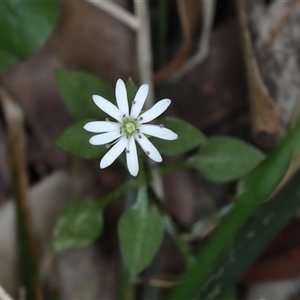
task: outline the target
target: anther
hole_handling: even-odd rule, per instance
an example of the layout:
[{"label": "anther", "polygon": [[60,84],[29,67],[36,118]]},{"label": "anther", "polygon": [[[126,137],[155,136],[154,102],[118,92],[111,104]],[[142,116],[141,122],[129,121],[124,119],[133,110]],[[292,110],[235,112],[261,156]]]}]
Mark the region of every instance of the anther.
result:
[{"label": "anther", "polygon": [[132,104],[136,104],[136,100],[135,102],[133,99]]},{"label": "anther", "polygon": [[140,117],[139,120],[142,121],[143,119],[143,117]]},{"label": "anther", "polygon": [[128,150],[124,151],[127,153],[130,153],[130,151]]},{"label": "anther", "polygon": [[164,124],[160,124],[159,126],[160,128],[164,128]]},{"label": "anther", "polygon": [[110,121],[109,118],[106,118],[105,121],[109,122]]},{"label": "anther", "polygon": [[149,156],[150,154],[150,152],[149,151],[144,152],[147,153],[145,154]]},{"label": "anther", "polygon": [[125,115],[124,113],[122,117],[125,118],[126,114]]},{"label": "anther", "polygon": [[107,150],[108,149],[110,148],[110,144],[108,144],[105,146]]},{"label": "anther", "polygon": [[120,134],[122,134],[122,129],[120,129]]},{"label": "anther", "polygon": [[143,137],[140,135],[138,135],[139,139],[141,139]]}]

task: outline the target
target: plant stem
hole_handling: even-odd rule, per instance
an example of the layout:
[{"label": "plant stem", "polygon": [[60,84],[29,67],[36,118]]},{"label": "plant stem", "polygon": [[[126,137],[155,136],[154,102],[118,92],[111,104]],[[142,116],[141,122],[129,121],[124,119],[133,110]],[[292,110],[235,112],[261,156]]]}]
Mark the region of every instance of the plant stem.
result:
[{"label": "plant stem", "polygon": [[114,190],[99,200],[97,202],[97,207],[102,210],[112,202],[116,198],[120,196],[130,190],[130,189],[138,187],[137,181],[135,180],[131,180],[123,184],[118,188]]}]

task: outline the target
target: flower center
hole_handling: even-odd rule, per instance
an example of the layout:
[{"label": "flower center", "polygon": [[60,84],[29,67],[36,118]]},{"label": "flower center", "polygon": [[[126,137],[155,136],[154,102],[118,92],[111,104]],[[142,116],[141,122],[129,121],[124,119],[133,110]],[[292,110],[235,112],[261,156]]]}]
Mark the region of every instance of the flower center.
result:
[{"label": "flower center", "polygon": [[136,133],[138,130],[138,128],[137,121],[134,119],[127,118],[123,120],[121,127],[121,129],[126,136],[127,137],[129,137]]},{"label": "flower center", "polygon": [[127,122],[126,127],[127,132],[131,134],[132,133],[136,130],[136,128],[134,124],[132,123],[128,123]]}]

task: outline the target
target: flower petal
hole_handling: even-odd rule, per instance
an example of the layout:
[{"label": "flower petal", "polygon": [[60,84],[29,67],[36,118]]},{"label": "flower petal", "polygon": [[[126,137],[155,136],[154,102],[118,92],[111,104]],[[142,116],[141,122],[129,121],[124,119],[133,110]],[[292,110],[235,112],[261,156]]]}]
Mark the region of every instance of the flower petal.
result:
[{"label": "flower petal", "polygon": [[93,145],[103,145],[109,143],[114,140],[115,140],[121,136],[121,134],[119,130],[115,130],[117,131],[112,131],[96,135],[90,138],[89,143]]},{"label": "flower petal", "polygon": [[122,119],[122,113],[114,104],[102,97],[98,95],[93,95],[92,97],[95,104],[103,111],[115,119],[119,121],[123,120]]},{"label": "flower petal", "polygon": [[138,90],[133,101],[131,109],[131,114],[129,115],[133,118],[137,118],[140,113],[142,109],[148,94],[149,89],[149,85],[145,84],[143,84]]},{"label": "flower petal", "polygon": [[112,131],[119,130],[120,128],[120,124],[115,122],[103,121],[94,121],[86,123],[83,128],[88,131],[90,132],[97,133]]},{"label": "flower petal", "polygon": [[174,140],[178,138],[178,135],[169,129],[162,127],[158,126],[160,125],[145,124],[141,124],[139,128],[140,132],[149,135],[166,140]]},{"label": "flower petal", "polygon": [[113,163],[117,158],[124,150],[128,142],[127,138],[125,137],[123,137],[107,152],[101,160],[100,163],[100,168],[102,169],[107,167]]},{"label": "flower petal", "polygon": [[153,120],[154,119],[163,113],[168,107],[171,103],[171,100],[169,99],[163,99],[158,102],[152,107],[144,113],[139,117],[140,123],[146,123]]},{"label": "flower petal", "polygon": [[143,150],[146,154],[148,156],[153,160],[157,162],[161,162],[162,160],[162,158],[160,154],[153,144],[141,133],[135,136],[136,141],[140,144],[140,145]]},{"label": "flower petal", "polygon": [[132,176],[137,176],[139,169],[138,159],[136,146],[135,141],[133,137],[131,137],[130,139],[129,137],[126,154],[127,166],[129,171]]},{"label": "flower petal", "polygon": [[123,113],[121,114],[126,114],[127,117],[129,113],[128,103],[127,92],[126,87],[122,79],[118,79],[117,83],[116,84],[115,94],[119,110]]}]

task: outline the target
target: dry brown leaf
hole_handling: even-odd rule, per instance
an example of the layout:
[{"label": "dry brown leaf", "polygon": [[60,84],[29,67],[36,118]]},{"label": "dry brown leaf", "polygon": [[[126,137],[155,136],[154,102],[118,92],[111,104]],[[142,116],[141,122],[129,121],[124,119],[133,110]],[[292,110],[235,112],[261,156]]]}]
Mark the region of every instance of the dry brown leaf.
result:
[{"label": "dry brown leaf", "polygon": [[250,33],[248,28],[246,14],[243,5],[240,1],[236,1],[241,31],[244,50],[244,55],[248,80],[248,88],[251,112],[253,131],[254,136],[258,142],[265,144],[266,142],[266,137],[268,137],[267,145],[263,145],[268,147],[275,144],[278,134],[282,127],[282,121],[280,113],[269,93],[269,92],[262,79],[253,49]]}]

